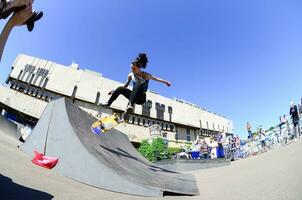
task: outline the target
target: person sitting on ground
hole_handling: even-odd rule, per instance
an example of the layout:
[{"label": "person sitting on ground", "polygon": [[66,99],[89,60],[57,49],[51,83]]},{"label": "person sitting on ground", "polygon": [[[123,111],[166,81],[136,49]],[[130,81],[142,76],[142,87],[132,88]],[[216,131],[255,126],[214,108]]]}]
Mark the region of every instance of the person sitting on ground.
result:
[{"label": "person sitting on ground", "polygon": [[[29,6],[31,7],[33,2],[33,0],[1,0],[0,5],[0,19],[5,19],[13,13],[21,10],[24,9]],[[41,11],[36,11],[32,9],[31,10],[32,14],[31,17],[26,20],[23,24],[26,24],[27,26],[28,31],[31,32],[34,28],[35,22],[39,20],[43,17],[43,12]]]},{"label": "person sitting on ground", "polygon": [[33,15],[31,6],[29,6],[24,9],[16,12],[15,12],[11,18],[8,21],[4,27],[0,36],[0,61],[1,61],[5,46],[6,43],[12,29],[16,26],[21,26]]},{"label": "person sitting on ground", "polygon": [[[131,63],[131,73],[129,73],[128,78],[124,86],[119,87],[115,90],[108,93],[108,95],[112,95],[111,96],[107,103],[101,105],[105,107],[110,107],[113,102],[117,99],[119,95],[122,95],[126,97],[129,101],[126,109],[126,113],[130,113],[133,112],[133,108],[134,104],[143,105],[146,101],[146,93],[148,89],[149,84],[149,80],[152,80],[157,81],[163,83],[168,86],[171,86],[171,82],[156,77],[146,72],[141,70],[142,68],[146,68],[148,61],[147,55],[144,53],[140,53],[136,59]],[[132,80],[133,85],[133,89],[131,90],[127,88]]]},{"label": "person sitting on ground", "polygon": [[179,153],[176,154],[176,158],[179,159],[189,159],[190,158],[188,153],[187,153],[185,149],[182,148]]}]

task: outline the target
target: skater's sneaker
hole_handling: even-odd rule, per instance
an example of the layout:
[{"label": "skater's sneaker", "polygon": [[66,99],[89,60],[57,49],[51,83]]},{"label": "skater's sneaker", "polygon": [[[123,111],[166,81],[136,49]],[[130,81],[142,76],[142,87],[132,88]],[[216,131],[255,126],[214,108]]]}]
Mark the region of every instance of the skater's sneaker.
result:
[{"label": "skater's sneaker", "polygon": [[133,106],[129,104],[128,103],[126,110],[125,114],[126,113],[129,114],[133,113]]},{"label": "skater's sneaker", "polygon": [[38,12],[39,11],[34,11],[33,15],[24,23],[27,25],[27,28],[30,33],[34,28],[34,25],[36,21],[40,20],[43,16],[43,12],[42,11]]}]

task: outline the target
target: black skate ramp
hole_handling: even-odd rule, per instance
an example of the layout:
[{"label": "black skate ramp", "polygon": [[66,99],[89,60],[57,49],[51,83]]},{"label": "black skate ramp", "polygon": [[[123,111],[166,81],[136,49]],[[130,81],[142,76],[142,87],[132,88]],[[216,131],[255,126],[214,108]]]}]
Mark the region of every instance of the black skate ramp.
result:
[{"label": "black skate ramp", "polygon": [[91,131],[90,126],[97,119],[92,116],[67,100],[63,99],[50,102],[41,117],[33,132],[25,144],[21,148],[27,153],[32,156],[34,150],[45,153],[46,156],[58,157],[59,161],[55,169],[63,175],[75,180],[89,185],[107,190],[134,195],[145,196],[163,196],[163,192],[187,195],[198,195],[199,193],[194,176],[187,174],[183,174],[167,170],[159,167],[148,161],[136,151],[126,135],[114,128],[106,134],[98,135],[94,135]]}]

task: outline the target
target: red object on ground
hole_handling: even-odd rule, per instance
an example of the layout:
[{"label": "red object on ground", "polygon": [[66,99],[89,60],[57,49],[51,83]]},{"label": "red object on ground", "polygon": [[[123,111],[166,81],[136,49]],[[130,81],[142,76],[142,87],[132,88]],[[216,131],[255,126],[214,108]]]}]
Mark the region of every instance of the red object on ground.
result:
[{"label": "red object on ground", "polygon": [[34,151],[35,156],[34,157],[32,161],[33,163],[37,165],[48,169],[53,169],[51,168],[55,167],[58,162],[59,159],[58,158],[48,157],[44,156],[43,154],[36,151]]}]

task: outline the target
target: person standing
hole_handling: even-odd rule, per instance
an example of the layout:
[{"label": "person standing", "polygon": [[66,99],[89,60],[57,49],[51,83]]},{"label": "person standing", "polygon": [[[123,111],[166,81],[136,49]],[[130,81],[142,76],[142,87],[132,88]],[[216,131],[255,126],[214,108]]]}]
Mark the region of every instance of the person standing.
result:
[{"label": "person standing", "polygon": [[290,104],[290,111],[289,113],[291,117],[293,124],[293,133],[295,134],[295,138],[297,139],[300,138],[300,132],[299,119],[299,115],[297,106],[295,105],[293,101]]},{"label": "person standing", "polygon": [[223,145],[223,136],[222,134],[224,130],[223,129],[221,133],[220,131],[217,135],[217,141],[218,145],[217,152],[217,158],[223,158],[225,157]]},{"label": "person standing", "polygon": [[266,143],[265,142],[266,138],[265,131],[262,127],[262,125],[260,125],[259,130],[259,137],[261,144],[261,149],[265,151],[266,149]]},{"label": "person standing", "polygon": [[208,150],[209,152],[209,147],[205,140],[203,140],[203,142],[200,148],[200,151],[202,155],[202,158],[206,159],[210,158],[209,157],[208,153],[209,154]]},{"label": "person standing", "polygon": [[252,127],[250,123],[248,122],[247,121],[246,127],[248,134],[248,139],[252,139],[253,135],[252,137]]}]

